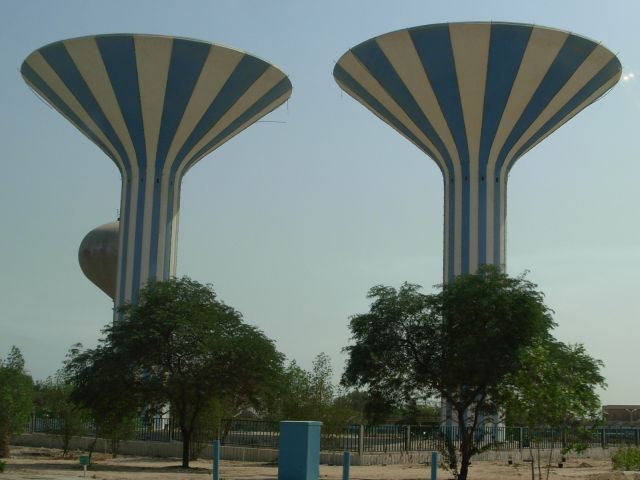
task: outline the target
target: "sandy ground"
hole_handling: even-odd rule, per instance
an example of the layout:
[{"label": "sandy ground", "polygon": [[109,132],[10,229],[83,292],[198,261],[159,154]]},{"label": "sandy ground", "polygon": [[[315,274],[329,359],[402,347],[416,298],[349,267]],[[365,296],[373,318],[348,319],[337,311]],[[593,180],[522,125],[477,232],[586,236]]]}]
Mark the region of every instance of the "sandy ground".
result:
[{"label": "sandy ground", "polygon": [[[103,454],[93,454],[93,464],[87,472],[86,478],[105,480],[203,480],[212,478],[210,461],[196,461],[191,463],[192,468],[188,470],[179,469],[180,460],[176,459],[159,459],[142,457],[124,456],[115,459]],[[64,480],[82,478],[84,473],[78,463],[78,456],[82,452],[72,452],[69,458],[63,460],[60,450],[24,447],[13,447],[4,474],[0,474],[0,480]],[[611,480],[640,480],[640,473],[612,472],[610,461],[585,459],[575,460],[570,459],[563,469],[552,468],[550,478],[556,480],[562,479]],[[354,480],[426,480],[430,478],[430,468],[424,465],[390,465],[370,467],[352,466],[350,478]],[[469,480],[510,480],[531,478],[530,464],[507,465],[500,462],[473,462],[470,468]],[[277,466],[270,464],[222,461],[220,471],[222,480],[268,480],[277,479]],[[342,480],[342,467],[321,465],[320,479]],[[439,470],[438,480],[447,480],[453,478],[449,471]]]}]

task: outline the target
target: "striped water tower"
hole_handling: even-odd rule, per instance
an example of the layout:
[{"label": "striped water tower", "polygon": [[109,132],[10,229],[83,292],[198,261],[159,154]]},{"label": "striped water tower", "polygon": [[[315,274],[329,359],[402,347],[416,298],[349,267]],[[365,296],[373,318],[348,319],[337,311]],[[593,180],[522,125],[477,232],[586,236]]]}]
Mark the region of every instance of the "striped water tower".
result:
[{"label": "striped water tower", "polygon": [[[492,264],[504,269],[507,184],[509,172],[519,158],[579,112],[601,97],[615,85],[621,76],[621,64],[613,53],[597,42],[569,32],[539,26],[510,23],[469,22],[428,25],[405,29],[378,36],[353,47],[340,58],[334,69],[334,77],[341,88],[414,144],[435,162],[442,172],[444,183],[444,281],[449,282],[459,274],[474,273],[480,264]],[[443,406],[443,419],[451,424],[451,409]]]},{"label": "striped water tower", "polygon": [[565,31],[525,24],[472,22],[429,25],[405,29],[375,37],[352,48],[341,57],[334,69],[334,77],[341,88],[405,137],[436,162],[443,174],[444,186],[444,280],[448,281],[460,274],[475,272],[479,264],[505,265],[505,232],[507,179],[510,170],[519,158],[575,115],[606,93],[621,77],[621,64],[614,54],[597,42]]},{"label": "striped water tower", "polygon": [[115,281],[104,278],[107,273],[98,271],[109,255],[113,256],[113,225],[100,227],[85,238],[79,254],[83,269],[98,284],[103,291],[113,296],[116,306],[136,301],[138,289],[148,281],[167,279],[175,274],[180,190],[182,178],[195,163],[287,100],[293,87],[285,74],[270,63],[236,49],[200,41],[156,35],[114,34],[90,36],[59,41],[40,48],[28,56],[20,68],[24,79],[35,91],[100,148],[116,165],[122,177],[120,221],[117,227],[117,260]]}]

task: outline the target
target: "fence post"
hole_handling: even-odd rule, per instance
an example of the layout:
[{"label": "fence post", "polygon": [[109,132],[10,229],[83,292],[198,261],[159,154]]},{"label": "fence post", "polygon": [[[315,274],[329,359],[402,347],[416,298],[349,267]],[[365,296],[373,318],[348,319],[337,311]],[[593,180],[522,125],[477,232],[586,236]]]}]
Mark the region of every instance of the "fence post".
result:
[{"label": "fence post", "polygon": [[519,450],[521,450],[522,451],[524,447],[524,436],[523,427],[519,427]]},{"label": "fence post", "polygon": [[606,429],[607,428],[603,427],[601,429],[601,448],[606,448]]},{"label": "fence post", "polygon": [[[359,427],[358,440],[358,452],[361,456],[364,452],[364,425],[360,423]],[[362,461],[362,457],[360,457],[360,461]]]},{"label": "fence post", "polygon": [[635,428],[634,431],[634,442],[636,447],[640,446],[640,430],[637,428]]},{"label": "fence post", "polygon": [[408,452],[410,451],[411,430],[411,426],[410,425],[406,425],[405,438],[405,451]]}]

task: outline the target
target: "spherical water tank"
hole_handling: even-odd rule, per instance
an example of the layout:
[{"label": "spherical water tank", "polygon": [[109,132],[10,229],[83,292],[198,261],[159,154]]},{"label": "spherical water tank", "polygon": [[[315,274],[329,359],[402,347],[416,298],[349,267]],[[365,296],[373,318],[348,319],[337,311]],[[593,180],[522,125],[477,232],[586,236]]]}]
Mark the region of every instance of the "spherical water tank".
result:
[{"label": "spherical water tank", "polygon": [[78,254],[80,267],[87,278],[113,299],[115,298],[116,287],[119,231],[119,222],[116,221],[102,225],[90,231],[84,238],[81,243]]}]

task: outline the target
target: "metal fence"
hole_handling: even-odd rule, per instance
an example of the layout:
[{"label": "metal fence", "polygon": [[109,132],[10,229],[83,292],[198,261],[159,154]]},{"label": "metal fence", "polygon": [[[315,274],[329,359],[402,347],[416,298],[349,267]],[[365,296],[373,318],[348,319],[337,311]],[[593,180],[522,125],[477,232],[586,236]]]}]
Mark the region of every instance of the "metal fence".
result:
[{"label": "metal fence", "polygon": [[[461,430],[454,426],[448,427],[437,425],[352,425],[342,428],[321,432],[321,449],[325,451],[347,451],[364,453],[443,450],[448,441],[459,447]],[[572,429],[529,429],[525,427],[479,427],[473,433],[474,439],[480,448],[488,450],[517,450],[531,447],[550,448],[561,448],[570,444],[578,443],[592,447],[603,447],[633,445],[640,446],[640,429],[607,427],[576,430]],[[192,437],[194,442],[207,443],[213,439],[220,439],[222,444],[250,447],[279,448],[279,423],[275,421],[231,419],[225,419],[215,428],[197,430]],[[181,430],[173,419],[166,417],[158,417],[148,420],[138,419],[132,439],[165,442],[182,440]],[[27,425],[27,431],[35,433],[63,434],[64,422],[60,419],[31,417]],[[74,421],[74,435],[96,435],[93,421]]]},{"label": "metal fence", "polygon": [[[192,440],[196,442],[208,442],[214,439],[220,439],[222,444],[261,447],[269,447],[278,448],[279,428],[279,423],[274,421],[223,419],[217,427],[208,429],[198,429],[192,435]],[[137,419],[133,429],[132,440],[169,442],[170,441],[182,441],[182,431],[174,418],[166,417],[154,417],[150,419]],[[45,433],[61,435],[65,428],[65,423],[62,419],[42,417],[32,417],[27,422],[26,431],[33,433]],[[90,419],[81,419],[75,418],[73,422],[72,430],[75,436],[94,436],[96,432],[95,423]]]}]

